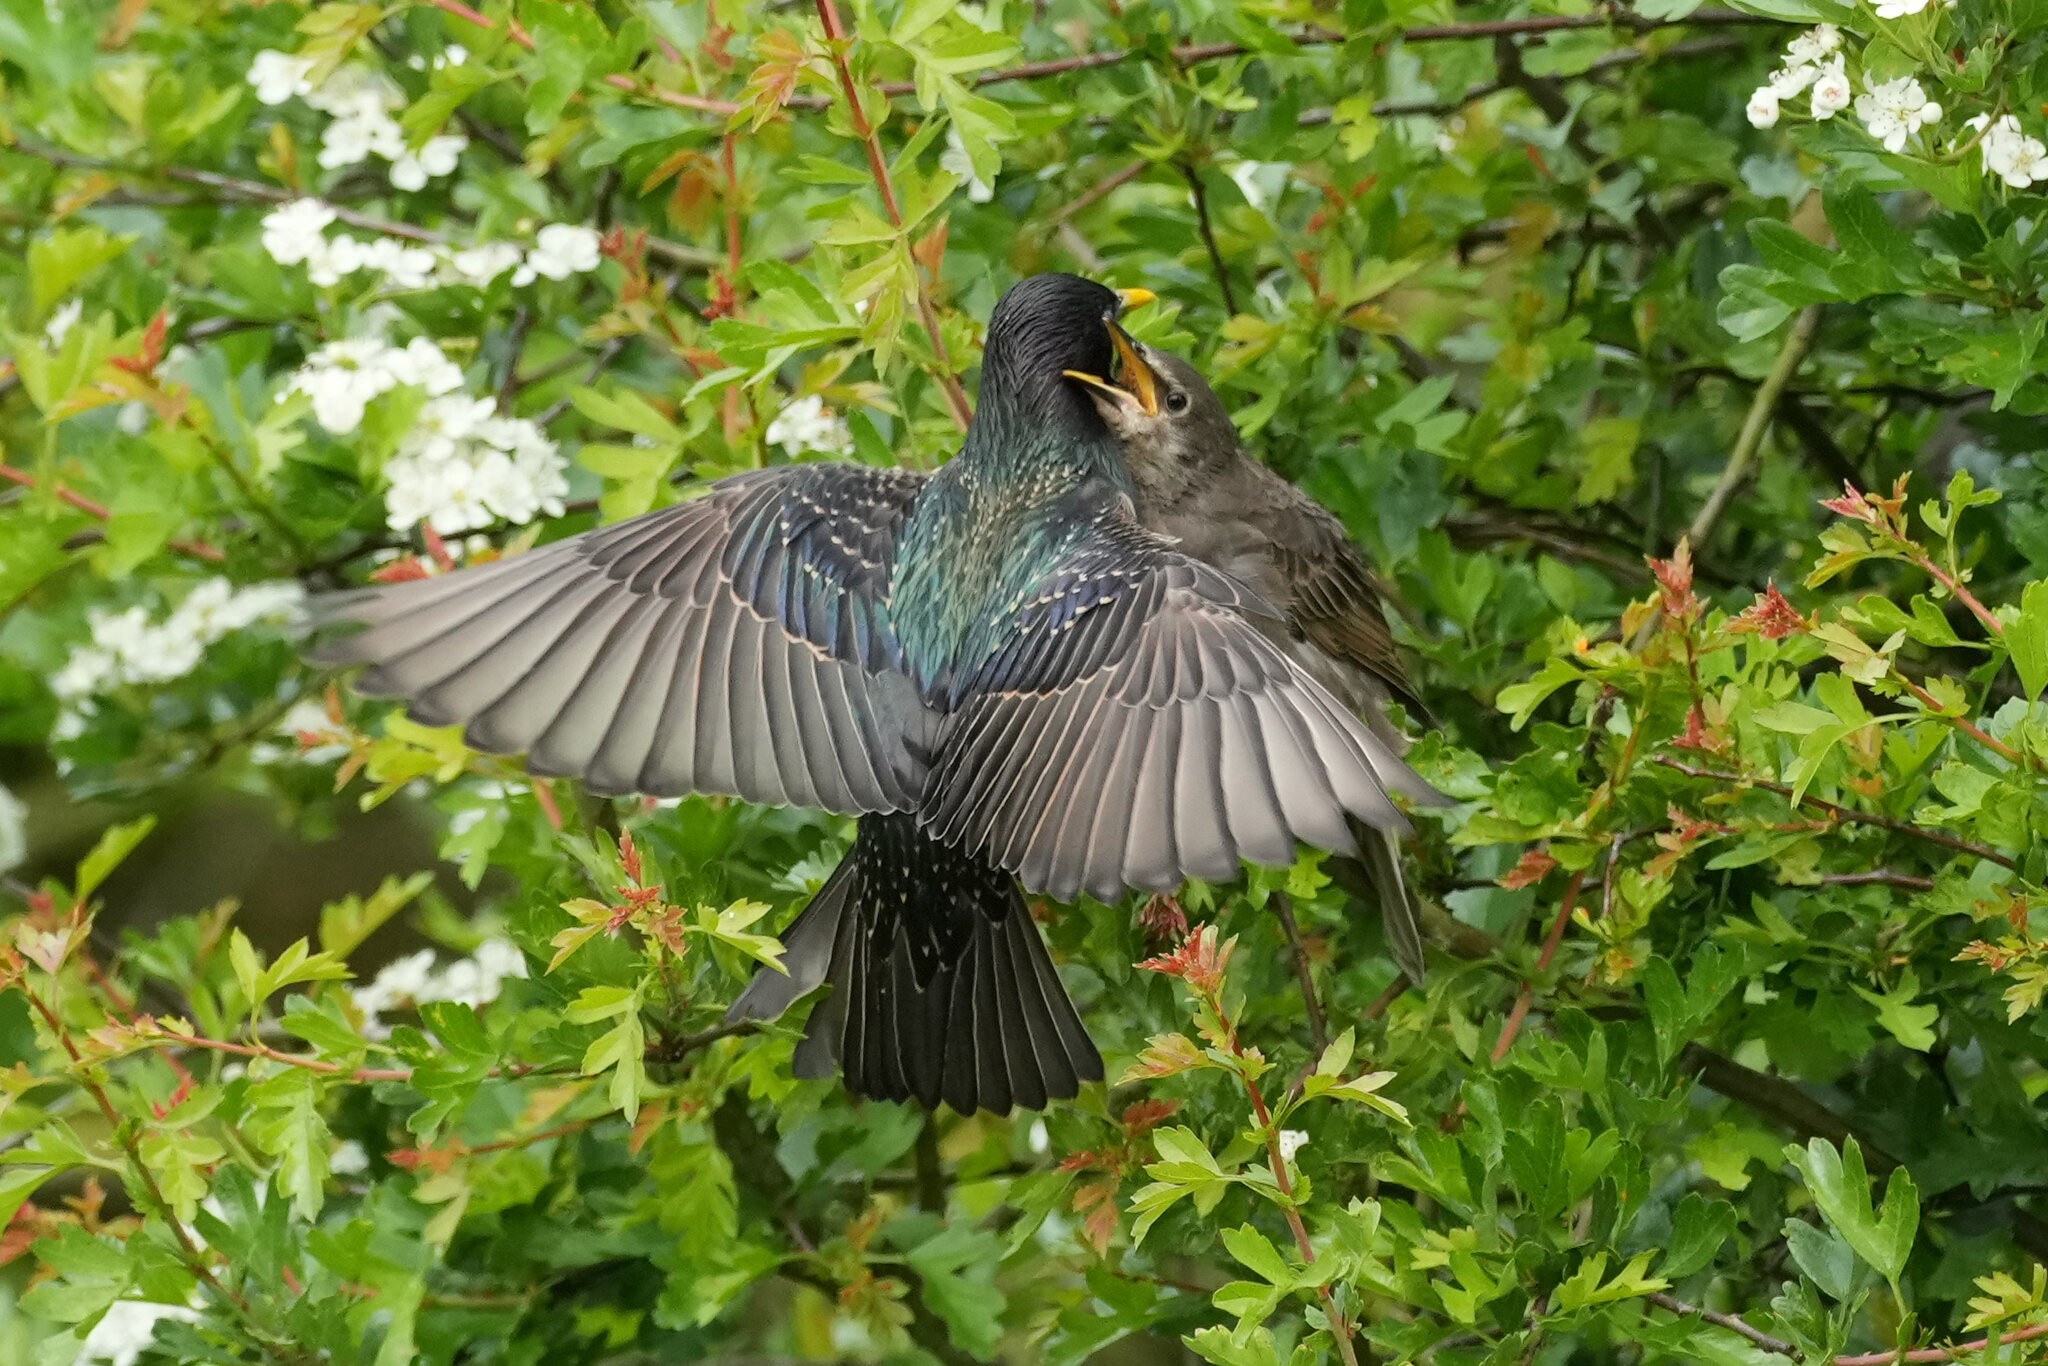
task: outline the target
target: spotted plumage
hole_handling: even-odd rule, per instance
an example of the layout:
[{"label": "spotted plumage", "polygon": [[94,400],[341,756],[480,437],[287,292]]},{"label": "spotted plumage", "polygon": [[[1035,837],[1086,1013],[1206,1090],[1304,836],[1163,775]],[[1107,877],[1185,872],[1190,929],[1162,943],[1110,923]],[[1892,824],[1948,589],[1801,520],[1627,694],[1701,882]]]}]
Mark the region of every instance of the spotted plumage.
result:
[{"label": "spotted plumage", "polygon": [[1232,874],[1240,857],[1284,863],[1300,839],[1350,849],[1349,820],[1406,828],[1379,783],[1372,734],[1272,644],[1259,596],[1139,526],[1122,451],[1068,370],[1108,368],[1115,293],[1071,276],[1037,276],[1005,294],[990,322],[978,412],[960,455],[933,475],[814,463],[752,472],[713,484],[692,501],[474,570],[329,600],[323,617],[363,628],[325,643],[320,658],[364,665],[363,691],[405,698],[417,718],[462,726],[471,743],[611,792],[714,792],[861,815],[853,849],[785,936],[787,975],[763,971],[733,1007],[738,1018],[769,1018],[826,981],[833,993],[812,1013],[797,1066],[808,1076],[840,1068],[856,1094],[1001,1110],[1070,1096],[1102,1071],[1017,886],[1065,899]]}]

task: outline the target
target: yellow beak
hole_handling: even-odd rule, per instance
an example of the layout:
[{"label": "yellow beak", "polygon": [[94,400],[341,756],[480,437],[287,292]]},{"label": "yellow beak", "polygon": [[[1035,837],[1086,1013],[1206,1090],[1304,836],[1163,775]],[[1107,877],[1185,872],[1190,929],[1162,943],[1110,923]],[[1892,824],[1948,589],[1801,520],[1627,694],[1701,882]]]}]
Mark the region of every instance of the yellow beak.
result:
[{"label": "yellow beak", "polygon": [[1143,288],[1131,288],[1116,291],[1123,303],[1126,310],[1154,302],[1157,297],[1154,292]]},{"label": "yellow beak", "polygon": [[[1146,417],[1156,417],[1160,410],[1160,387],[1157,373],[1144,358],[1133,338],[1122,328],[1113,316],[1105,315],[1103,322],[1109,333],[1116,359],[1119,384],[1083,371],[1065,370],[1064,375],[1096,390],[1120,404],[1137,407]],[[1128,299],[1132,296],[1142,296],[1139,302],[1150,301],[1154,296],[1143,290],[1119,291]]]}]

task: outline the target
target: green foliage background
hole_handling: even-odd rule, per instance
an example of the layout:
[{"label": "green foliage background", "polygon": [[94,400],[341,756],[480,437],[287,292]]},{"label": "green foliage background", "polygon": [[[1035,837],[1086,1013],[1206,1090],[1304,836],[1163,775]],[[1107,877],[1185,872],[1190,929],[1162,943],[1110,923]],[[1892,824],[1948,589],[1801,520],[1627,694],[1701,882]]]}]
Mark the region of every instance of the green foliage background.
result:
[{"label": "green foliage background", "polygon": [[[1941,1360],[1941,1345],[2018,1334],[1986,1359],[2039,1359],[2048,1255],[2048,848],[2048,381],[2042,374],[2048,200],[1987,175],[1964,120],[2012,112],[2036,135],[2048,92],[2048,12],[2026,0],[1968,0],[1883,19],[1867,0],[1252,3],[690,5],[656,0],[356,4],[0,0],[0,462],[0,777],[30,800],[30,859],[0,891],[0,1356],[61,1363],[116,1300],[171,1305],[144,1360],[406,1362],[860,1359],[1617,1361]],[[721,1010],[849,837],[841,821],[714,801],[602,804],[336,692],[323,755],[279,763],[278,719],[327,689],[273,624],[227,634],[185,675],[111,690],[84,724],[63,724],[51,683],[103,610],[164,610],[210,576],[338,587],[420,540],[385,526],[384,471],[421,397],[397,388],[345,439],[312,424],[287,379],[323,341],[432,337],[505,412],[538,420],[572,457],[570,508],[534,528],[548,538],[684,497],[694,482],[787,457],[766,426],[808,394],[848,419],[853,459],[935,465],[959,439],[950,376],[971,393],[981,322],[1008,283],[1056,267],[1161,294],[1133,325],[1214,374],[1256,450],[1339,512],[1385,575],[1437,723],[1414,759],[1460,805],[1422,823],[1419,879],[1440,912],[1429,988],[1395,994],[1375,918],[1312,860],[1181,899],[1202,934],[1174,960],[1166,907],[1050,907],[1045,927],[1118,1083],[1041,1117],[924,1117],[788,1078],[793,1028],[724,1035]],[[381,291],[372,272],[321,289],[260,245],[263,214],[304,193],[346,208],[359,234],[473,245],[571,222],[613,233],[597,270],[528,284]],[[397,191],[378,164],[322,170],[319,114],[256,100],[246,77],[260,50],[380,67],[404,91],[412,146],[447,127],[469,137],[455,174]],[[1743,107],[1798,32],[1839,22],[1855,87],[1912,74],[1944,108],[1938,128],[1888,153],[1851,112],[1754,129]],[[245,905],[140,868],[175,820],[240,793],[222,848],[257,860],[273,824],[346,840],[335,902],[295,928],[316,877],[292,863]],[[378,1037],[353,994],[399,948],[398,925],[460,954],[500,932],[530,964],[488,1004],[427,1004]]]}]

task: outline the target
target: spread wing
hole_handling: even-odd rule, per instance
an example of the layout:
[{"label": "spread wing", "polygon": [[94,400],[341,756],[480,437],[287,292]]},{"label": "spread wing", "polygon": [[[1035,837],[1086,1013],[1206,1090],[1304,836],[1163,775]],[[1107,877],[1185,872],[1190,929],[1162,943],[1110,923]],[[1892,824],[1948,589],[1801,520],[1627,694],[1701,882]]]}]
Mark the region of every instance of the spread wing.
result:
[{"label": "spread wing", "polygon": [[597,792],[669,795],[702,791],[850,813],[899,810],[913,804],[924,781],[923,739],[933,722],[904,674],[886,605],[898,531],[924,480],[918,474],[846,465],[812,464],[752,472],[721,481],[692,501],[444,577],[331,597],[317,610],[318,621],[363,626],[316,649],[319,662],[369,665],[357,685],[366,694],[404,698],[414,719],[433,725],[462,724],[469,744],[498,754],[525,752],[535,773],[581,777]]},{"label": "spread wing", "polygon": [[1233,579],[1176,553],[1134,528],[1109,527],[1072,555],[1018,614],[1006,648],[987,660],[946,724],[921,811],[934,837],[983,851],[1033,890],[1067,901],[1084,891],[1108,900],[1127,887],[1171,891],[1191,876],[1224,882],[1237,876],[1241,857],[1268,864],[1291,863],[1298,840],[1347,853],[1355,848],[1347,816],[1384,830],[1408,829],[1374,775],[1373,749],[1382,744],[1247,618],[1269,611]]}]

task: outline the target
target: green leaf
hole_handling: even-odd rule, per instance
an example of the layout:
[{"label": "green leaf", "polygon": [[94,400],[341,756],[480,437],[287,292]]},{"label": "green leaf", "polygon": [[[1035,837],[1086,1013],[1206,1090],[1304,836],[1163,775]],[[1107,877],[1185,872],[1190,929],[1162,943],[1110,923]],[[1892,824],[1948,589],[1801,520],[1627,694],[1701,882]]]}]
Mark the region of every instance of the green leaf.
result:
[{"label": "green leaf", "polygon": [[[1917,1190],[1903,1169],[1894,1172],[1889,1183],[1882,1218],[1873,1210],[1869,1182],[1860,1147],[1854,1138],[1846,1139],[1840,1153],[1823,1138],[1816,1137],[1802,1150],[1794,1147],[1787,1152],[1801,1171],[1821,1213],[1855,1255],[1889,1281],[1896,1284],[1911,1250],[1918,1222]],[[1839,1299],[1845,1296],[1815,1276],[1816,1281]]]},{"label": "green leaf", "polygon": [[100,1313],[129,1287],[137,1266],[123,1247],[92,1235],[76,1224],[63,1224],[54,1237],[41,1240],[35,1246],[36,1257],[57,1276],[36,1286],[21,1297],[21,1310],[37,1318],[62,1323],[75,1323]]},{"label": "green leaf", "polygon": [[1698,1192],[1689,1192],[1674,1213],[1671,1234],[1665,1246],[1659,1268],[1664,1277],[1675,1282],[1706,1267],[1736,1230],[1738,1221],[1734,1206],[1725,1201],[1709,1200]]},{"label": "green leaf", "polygon": [[304,1220],[316,1219],[322,1207],[329,1168],[330,1134],[319,1110],[323,1090],[319,1079],[309,1070],[294,1067],[251,1086],[248,1098],[256,1113],[243,1127],[259,1148],[279,1161],[278,1186],[291,1199],[295,1215]]},{"label": "green leaf", "polygon": [[645,1064],[645,1031],[639,1014],[642,998],[638,988],[604,986],[585,988],[566,1013],[572,1022],[589,1024],[610,1020],[616,1022],[588,1045],[581,1062],[581,1073],[587,1077],[611,1073],[607,1093],[611,1103],[631,1120],[637,1117],[640,1101],[646,1087]]},{"label": "green leaf", "polygon": [[1562,658],[1552,656],[1533,679],[1502,688],[1496,700],[1497,709],[1511,716],[1511,727],[1518,731],[1526,724],[1540,705],[1558,689],[1581,681],[1584,676],[1577,668]]},{"label": "green leaf", "polygon": [[1882,994],[1854,985],[1855,993],[1877,1008],[1879,1024],[1894,1036],[1905,1047],[1921,1052],[1931,1051],[1937,1041],[1933,1028],[1939,1016],[1939,1008],[1933,1004],[1917,1004],[1920,983],[1916,973],[1910,968],[1904,970],[1892,989]]},{"label": "green leaf", "polygon": [[1603,1279],[1609,1255],[1604,1251],[1596,1251],[1586,1258],[1575,1273],[1559,1285],[1554,1298],[1558,1309],[1569,1311],[1636,1298],[1669,1287],[1667,1279],[1647,1275],[1648,1262],[1657,1254],[1645,1251],[1632,1259],[1610,1279]]},{"label": "green leaf", "polygon": [[146,815],[131,821],[115,825],[105,830],[77,866],[74,897],[80,902],[86,902],[105,880],[150,833],[156,825],[156,816]]},{"label": "green leaf", "polygon": [[1240,1263],[1272,1285],[1284,1290],[1291,1289],[1298,1283],[1299,1274],[1268,1238],[1247,1224],[1222,1232],[1221,1238],[1226,1248]]},{"label": "green leaf", "polygon": [[2029,702],[2037,701],[2048,686],[2048,579],[2025,585],[2017,615],[2007,622],[2002,637]]}]

